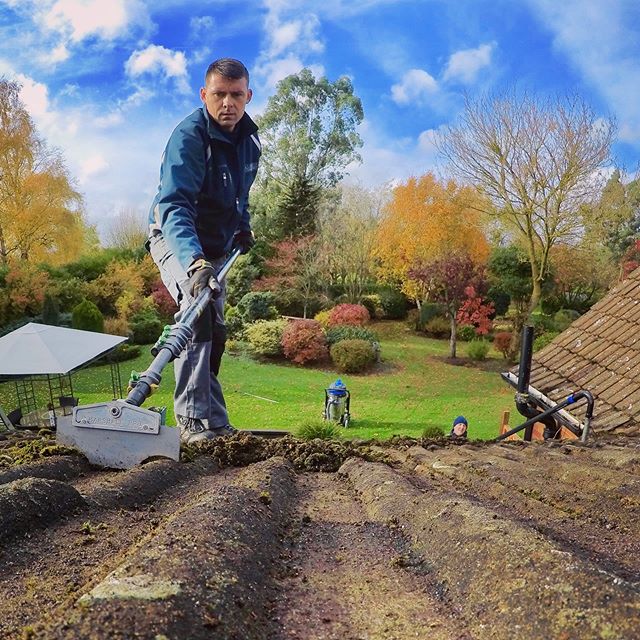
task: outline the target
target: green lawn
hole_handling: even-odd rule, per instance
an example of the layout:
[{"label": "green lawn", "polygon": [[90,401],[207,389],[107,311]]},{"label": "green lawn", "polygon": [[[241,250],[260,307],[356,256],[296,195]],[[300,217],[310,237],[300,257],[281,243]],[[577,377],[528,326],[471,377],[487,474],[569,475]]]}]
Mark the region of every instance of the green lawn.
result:
[{"label": "green lawn", "polygon": [[[448,354],[448,342],[416,336],[401,323],[376,323],[371,327],[380,337],[383,361],[378,373],[341,376],[351,393],[351,425],[344,435],[361,438],[386,438],[396,434],[420,436],[425,427],[436,425],[449,429],[454,418],[461,413],[469,420],[471,438],[489,438],[497,435],[501,411],[513,407],[513,393],[497,373],[508,366],[494,353],[483,369],[471,366],[455,366],[438,359]],[[232,424],[239,428],[269,428],[295,431],[301,423],[321,419],[324,403],[324,390],[340,375],[330,369],[309,369],[286,364],[259,363],[245,356],[225,354],[220,377],[224,388]],[[109,368],[102,366],[84,370],[74,375],[74,391],[83,405],[111,398]],[[173,423],[172,400],[173,368],[170,364],[164,371],[161,387],[146,404],[168,406],[168,422]],[[153,359],[145,346],[143,357],[120,365],[125,383],[131,369],[143,371]],[[466,355],[466,343],[459,343],[459,356]],[[4,405],[2,394],[9,385],[0,385],[0,404]]]},{"label": "green lawn", "polygon": [[[512,392],[496,372],[463,366],[454,366],[433,357],[448,355],[448,342],[416,336],[401,323],[379,323],[371,327],[380,335],[384,362],[380,373],[341,376],[351,393],[352,426],[348,429],[349,436],[386,438],[394,434],[420,435],[426,426],[439,425],[448,428],[456,415],[464,414],[470,422],[470,437],[488,438],[496,435],[501,412],[513,405]],[[321,418],[324,403],[324,390],[339,376],[335,371],[303,368],[287,364],[259,363],[245,356],[225,355],[220,376],[225,392],[232,424],[242,428],[268,428],[294,430],[303,422]],[[101,400],[100,385],[108,389],[107,368],[95,368],[78,377],[74,386],[83,403]],[[172,406],[173,371],[171,365],[165,370],[161,389],[150,399],[153,404]],[[144,370],[151,360],[150,354],[121,366],[127,377],[130,369]],[[466,344],[460,343],[458,355],[465,355]],[[490,362],[494,369],[502,369],[495,360]]]}]

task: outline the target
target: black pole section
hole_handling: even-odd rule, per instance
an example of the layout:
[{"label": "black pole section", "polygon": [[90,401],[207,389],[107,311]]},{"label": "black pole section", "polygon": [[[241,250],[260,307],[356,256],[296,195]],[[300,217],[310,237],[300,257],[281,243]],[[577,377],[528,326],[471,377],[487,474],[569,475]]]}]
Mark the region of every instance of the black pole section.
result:
[{"label": "black pole section", "polygon": [[519,364],[517,392],[523,394],[527,394],[529,387],[531,368],[533,341],[534,327],[529,325],[525,325],[522,330],[521,343],[521,348]]},{"label": "black pole section", "polygon": [[[521,347],[519,364],[517,389],[515,397],[516,409],[526,418],[531,418],[539,414],[539,410],[530,404],[528,391],[530,380],[534,326],[526,325],[522,327],[521,342]],[[526,428],[523,438],[527,441],[531,441],[533,434],[533,424]]]}]

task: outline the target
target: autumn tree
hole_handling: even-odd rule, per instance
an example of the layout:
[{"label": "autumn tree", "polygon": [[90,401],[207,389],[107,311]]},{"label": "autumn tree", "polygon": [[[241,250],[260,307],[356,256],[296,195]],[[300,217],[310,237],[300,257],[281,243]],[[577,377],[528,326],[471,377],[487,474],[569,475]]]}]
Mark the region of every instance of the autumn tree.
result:
[{"label": "autumn tree", "polygon": [[271,291],[277,296],[280,311],[294,311],[300,305],[303,318],[306,318],[311,306],[323,289],[322,279],[320,275],[320,245],[315,235],[301,238],[282,240],[274,245],[274,255],[266,260],[264,266],[266,274],[252,283],[255,291]]},{"label": "autumn tree", "polygon": [[37,134],[33,123],[19,97],[20,85],[0,78],[0,263],[7,264],[10,258],[59,264],[72,259],[83,251],[88,230],[83,219],[82,198],[74,188],[60,153],[49,148]]},{"label": "autumn tree", "polygon": [[557,245],[552,248],[550,257],[552,268],[551,286],[549,292],[543,295],[543,309],[548,312],[554,312],[562,308],[575,310],[584,313],[602,296],[615,281],[619,274],[617,264],[611,260],[609,252],[604,248],[588,244],[572,245],[563,243]]},{"label": "autumn tree", "polygon": [[354,303],[359,302],[363,294],[373,284],[375,267],[374,260],[374,250],[377,226],[384,201],[383,191],[371,191],[358,186],[342,186],[340,203],[321,216],[319,233],[325,274],[328,282],[343,291],[348,301]]},{"label": "autumn tree", "polygon": [[385,280],[394,284],[399,283],[404,293],[419,304],[425,299],[427,292],[422,281],[408,276],[409,270],[419,263],[427,263],[454,253],[465,253],[471,256],[475,262],[484,262],[489,254],[489,247],[482,229],[480,210],[490,208],[474,188],[458,185],[453,179],[442,183],[430,172],[418,178],[412,178],[393,189],[391,199],[383,211],[376,235],[374,253],[379,262],[379,275]]},{"label": "autumn tree", "polygon": [[441,303],[444,307],[446,315],[450,323],[450,358],[456,358],[456,339],[458,314],[467,298],[476,298],[479,292],[486,288],[486,283],[484,275],[484,268],[476,263],[467,253],[451,253],[430,262],[421,264],[409,270],[408,275],[411,279],[417,280],[428,293],[430,301]]},{"label": "autumn tree", "polygon": [[[600,170],[608,163],[615,125],[611,119],[601,118],[578,96],[561,97],[546,99],[528,94],[511,94],[467,100],[458,123],[445,128],[437,140],[439,150],[462,181],[479,186],[488,197],[486,213],[496,216],[518,235],[528,257],[532,279],[528,313],[532,313],[540,301],[543,283],[548,274],[550,253],[553,246],[579,235],[583,227],[583,206],[594,201],[601,188]],[[516,327],[516,340],[520,330]]]},{"label": "autumn tree", "polygon": [[143,247],[148,235],[148,231],[147,216],[132,207],[123,207],[118,212],[109,222],[106,234],[107,245],[115,248],[127,250],[135,252]]}]

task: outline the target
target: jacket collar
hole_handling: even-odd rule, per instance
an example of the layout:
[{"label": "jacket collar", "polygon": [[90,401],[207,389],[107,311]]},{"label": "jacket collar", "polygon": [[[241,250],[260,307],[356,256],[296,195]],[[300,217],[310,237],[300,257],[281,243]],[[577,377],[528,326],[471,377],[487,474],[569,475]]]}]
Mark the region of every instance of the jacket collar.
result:
[{"label": "jacket collar", "polygon": [[[236,126],[239,128],[239,140],[250,136],[254,134],[258,131],[258,128],[254,121],[245,112]],[[229,143],[229,141],[219,130],[215,125],[215,124],[204,104],[201,108],[203,112],[205,120],[207,124],[207,131],[210,137],[214,139]]]}]

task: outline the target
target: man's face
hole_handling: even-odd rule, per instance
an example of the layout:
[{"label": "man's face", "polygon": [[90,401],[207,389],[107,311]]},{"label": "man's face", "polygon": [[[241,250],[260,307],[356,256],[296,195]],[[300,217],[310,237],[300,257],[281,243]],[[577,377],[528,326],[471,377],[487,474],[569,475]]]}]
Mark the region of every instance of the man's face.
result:
[{"label": "man's face", "polygon": [[223,130],[231,132],[244,114],[246,104],[251,100],[252,92],[248,87],[247,78],[231,79],[214,73],[209,76],[206,86],[201,88],[200,97],[205,104],[210,115],[219,125]]}]

